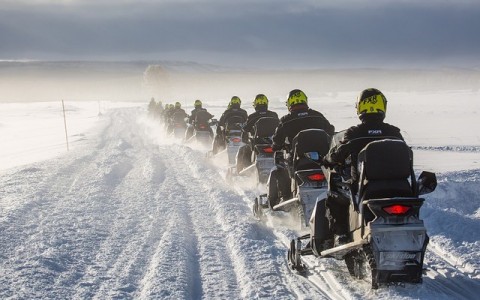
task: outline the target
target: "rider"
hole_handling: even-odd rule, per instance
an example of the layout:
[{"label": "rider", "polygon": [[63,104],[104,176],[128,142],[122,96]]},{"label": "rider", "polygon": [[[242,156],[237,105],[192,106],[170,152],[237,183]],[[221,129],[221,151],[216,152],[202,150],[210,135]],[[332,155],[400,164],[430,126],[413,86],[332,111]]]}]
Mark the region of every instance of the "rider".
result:
[{"label": "rider", "polygon": [[244,109],[240,108],[241,104],[241,99],[237,96],[233,96],[230,101],[227,109],[222,115],[218,123],[217,129],[216,131],[217,135],[215,137],[213,145],[213,153],[215,154],[219,152],[219,150],[225,148],[225,144],[226,130],[228,126],[230,121],[234,119],[240,119],[241,123],[243,123],[247,120],[248,116],[247,112]]},{"label": "rider", "polygon": [[[206,109],[202,107],[202,101],[197,99],[194,103],[194,108],[191,112],[188,122],[191,125],[187,128],[185,140],[186,139],[187,140],[191,137],[193,136],[194,126],[199,123],[202,122],[207,124],[208,125],[208,121],[212,118],[213,118],[213,115],[209,113]],[[211,136],[213,137],[213,131],[210,126],[207,126],[207,128]]]},{"label": "rider", "polygon": [[148,111],[149,113],[153,113],[155,109],[157,104],[156,103],[154,97],[152,97],[148,105]]},{"label": "rider", "polygon": [[[245,125],[242,129],[242,140],[244,143],[248,143],[249,137],[254,135],[255,124],[260,118],[265,117],[269,117],[274,118],[278,120],[278,116],[276,112],[268,110],[268,98],[263,94],[257,94],[253,102],[253,105],[255,112],[249,115]],[[250,158],[253,151],[251,145],[248,144],[241,147],[238,152],[237,159],[242,163],[237,164],[237,168],[241,168],[246,167],[249,162],[250,164]],[[242,169],[237,169],[238,173]]]},{"label": "rider", "polygon": [[181,124],[185,123],[185,118],[189,117],[188,116],[188,115],[182,107],[181,109],[181,104],[180,102],[176,102],[174,106],[169,112],[169,126],[167,132],[172,132],[176,122],[183,123]]},{"label": "rider", "polygon": [[154,108],[155,116],[155,117],[160,119],[161,118],[163,117],[164,109],[163,105],[161,100],[159,100]]},{"label": "rider", "polygon": [[173,109],[173,104],[165,104],[164,110],[162,116],[163,121],[165,128],[167,128],[169,123],[169,118],[170,120],[171,113]]},{"label": "rider", "polygon": [[[311,129],[315,128],[322,129],[329,135],[333,135],[335,130],[333,125],[318,111],[309,108],[307,101],[307,97],[304,92],[298,89],[294,89],[289,94],[286,103],[289,113],[282,117],[273,137],[273,143],[272,147],[274,151],[285,150],[289,153],[292,149],[290,144],[295,136],[301,131],[305,129]],[[280,197],[286,200],[291,197],[290,177],[287,168],[279,165],[270,172],[268,184],[268,200],[271,208],[280,202]]]},{"label": "rider", "polygon": [[[361,92],[356,103],[357,114],[361,122],[359,125],[353,126],[346,130],[342,140],[339,145],[331,149],[323,161],[331,167],[338,165],[346,167],[350,163],[351,179],[347,182],[351,182],[352,193],[356,194],[358,177],[357,162],[358,153],[372,140],[377,140],[386,138],[403,140],[400,129],[390,124],[384,123],[384,119],[386,114],[387,101],[382,92],[377,89],[369,88]],[[348,217],[349,203],[337,198],[329,197],[327,200],[327,206],[331,218],[331,224],[335,237],[335,245],[340,245],[348,242]]]}]

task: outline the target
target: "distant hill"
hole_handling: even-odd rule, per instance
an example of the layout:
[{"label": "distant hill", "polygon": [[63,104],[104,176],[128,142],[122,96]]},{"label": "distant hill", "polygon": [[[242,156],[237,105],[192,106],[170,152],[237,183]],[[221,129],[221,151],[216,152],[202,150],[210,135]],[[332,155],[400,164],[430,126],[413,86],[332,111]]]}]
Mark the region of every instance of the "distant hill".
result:
[{"label": "distant hill", "polygon": [[359,91],[367,87],[375,87],[387,91],[415,91],[456,90],[461,89],[478,90],[480,86],[480,70],[474,69],[338,69],[317,69],[311,70],[289,69],[270,70],[264,69],[245,69],[203,64],[192,62],[158,61],[109,62],[103,61],[63,61],[53,62],[31,61],[0,61],[0,101],[54,101],[63,99],[76,100],[102,100],[145,101],[153,96],[165,99],[227,98],[234,94],[253,95],[259,93],[274,95],[284,95],[291,89],[302,88],[312,96],[341,91]]}]

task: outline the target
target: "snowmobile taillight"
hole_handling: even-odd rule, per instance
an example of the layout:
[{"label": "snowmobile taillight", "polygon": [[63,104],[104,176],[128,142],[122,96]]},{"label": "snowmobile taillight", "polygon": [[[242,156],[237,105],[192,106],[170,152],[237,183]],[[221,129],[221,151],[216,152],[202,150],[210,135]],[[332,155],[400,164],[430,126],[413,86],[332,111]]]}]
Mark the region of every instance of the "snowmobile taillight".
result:
[{"label": "snowmobile taillight", "polygon": [[237,143],[241,142],[241,138],[235,137],[236,138],[232,138],[231,141],[235,143]]},{"label": "snowmobile taillight", "polygon": [[309,180],[314,181],[321,181],[325,180],[325,175],[321,173],[314,173],[316,174],[312,174],[307,176]]},{"label": "snowmobile taillight", "polygon": [[271,147],[266,147],[262,149],[264,153],[273,153],[273,148]]},{"label": "snowmobile taillight", "polygon": [[206,127],[206,126],[202,124],[203,125],[199,125],[200,130],[201,129],[205,129]]},{"label": "snowmobile taillight", "polygon": [[406,213],[410,210],[411,207],[409,206],[396,204],[394,205],[383,207],[383,210],[389,214],[394,215],[402,215]]}]

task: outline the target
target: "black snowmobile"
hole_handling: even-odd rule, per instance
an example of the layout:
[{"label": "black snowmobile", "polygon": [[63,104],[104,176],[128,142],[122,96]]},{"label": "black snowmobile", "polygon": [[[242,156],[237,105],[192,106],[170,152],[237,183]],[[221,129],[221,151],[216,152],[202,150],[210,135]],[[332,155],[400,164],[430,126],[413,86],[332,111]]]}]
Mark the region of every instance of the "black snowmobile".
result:
[{"label": "black snowmobile", "polygon": [[[376,289],[381,284],[388,284],[397,282],[422,283],[423,260],[429,239],[424,224],[419,215],[424,199],[418,196],[434,191],[437,183],[435,173],[423,172],[416,181],[413,169],[413,153],[404,141],[386,139],[371,142],[358,154],[358,166],[359,174],[358,187],[353,186],[346,178],[346,168],[330,170],[323,168],[328,178],[329,189],[328,197],[333,197],[349,206],[349,224],[348,237],[350,242],[338,246],[334,246],[333,235],[327,214],[326,199],[321,199],[317,203],[310,219],[310,233],[291,241],[288,253],[288,263],[291,268],[300,272],[306,271],[307,266],[302,263],[301,256],[312,255],[319,258],[333,258],[345,261],[349,272],[354,278],[371,280],[372,288]],[[340,140],[337,136],[331,143]]]},{"label": "black snowmobile", "polygon": [[[195,141],[205,146],[211,146],[213,139],[213,131],[211,127],[217,124],[217,120],[215,119],[210,120],[211,115],[206,111],[198,111],[195,116],[195,121],[194,119],[191,125],[193,127],[188,129],[186,133],[185,138],[187,143],[193,142]],[[192,136],[188,136],[189,133]]]},{"label": "black snowmobile", "polygon": [[258,182],[264,184],[267,182],[271,169],[275,166],[274,161],[274,153],[272,149],[272,137],[279,122],[278,119],[270,117],[262,117],[255,122],[254,129],[254,134],[250,137],[249,142],[245,147],[249,147],[249,153],[251,150],[251,156],[244,157],[243,153],[240,157],[240,150],[237,154],[236,167],[239,176],[246,176],[256,174]]},{"label": "black snowmobile", "polygon": [[[275,172],[277,172],[277,176],[284,176],[285,172],[279,172],[274,168],[271,173],[268,182],[269,193],[274,194],[273,190],[278,192],[278,196],[269,198],[267,194],[261,195],[254,200],[253,213],[258,218],[262,218],[264,208],[274,211],[288,211],[294,213],[294,217],[299,217],[301,228],[309,227],[308,219],[310,216],[317,200],[325,197],[327,192],[327,180],[322,167],[323,158],[328,152],[330,140],[330,136],[323,130],[319,129],[307,129],[299,132],[292,141],[292,151],[275,152],[275,160],[276,168],[288,168],[288,178],[278,181],[278,186],[274,186],[276,181],[271,179]],[[289,190],[282,187],[280,182],[286,182],[291,182]]]},{"label": "black snowmobile", "polygon": [[228,158],[228,162],[229,166],[235,166],[235,159],[239,148],[244,144],[241,137],[242,133],[242,127],[245,121],[242,117],[238,116],[234,116],[227,120],[225,128],[225,144]]},{"label": "black snowmobile", "polygon": [[178,139],[184,139],[185,134],[187,127],[187,125],[184,114],[180,112],[175,112],[172,116],[169,124],[167,128],[167,133]]}]

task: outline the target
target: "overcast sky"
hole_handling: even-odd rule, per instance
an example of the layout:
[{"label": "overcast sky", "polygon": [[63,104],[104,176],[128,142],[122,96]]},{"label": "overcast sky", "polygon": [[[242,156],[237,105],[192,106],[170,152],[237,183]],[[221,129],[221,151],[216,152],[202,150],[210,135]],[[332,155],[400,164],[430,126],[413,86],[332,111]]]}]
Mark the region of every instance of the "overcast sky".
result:
[{"label": "overcast sky", "polygon": [[47,60],[165,60],[193,61],[236,66],[275,66],[279,67],[384,66],[480,66],[480,0],[327,0],[162,0],[0,0],[0,60],[34,59]]}]

